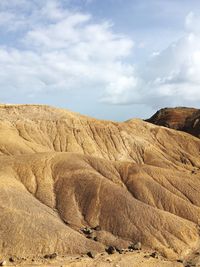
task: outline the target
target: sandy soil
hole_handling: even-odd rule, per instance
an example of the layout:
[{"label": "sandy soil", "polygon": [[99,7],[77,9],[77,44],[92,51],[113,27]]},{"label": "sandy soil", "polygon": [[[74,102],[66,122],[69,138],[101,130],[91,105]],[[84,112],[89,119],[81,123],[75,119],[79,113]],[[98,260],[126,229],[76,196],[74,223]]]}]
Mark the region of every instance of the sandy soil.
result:
[{"label": "sandy soil", "polygon": [[67,257],[59,257],[53,260],[47,260],[41,259],[34,262],[22,261],[17,264],[11,263],[5,266],[19,266],[23,267],[38,266],[48,267],[49,266],[54,267],[52,266],[59,267],[160,267],[158,266],[166,267],[180,267],[185,266],[181,263],[176,261],[169,261],[159,256],[156,258],[151,257],[149,252],[128,252],[125,254],[121,254],[121,255],[117,253],[113,255],[108,255],[107,253],[103,253],[96,256],[95,259],[92,259],[87,256]]}]

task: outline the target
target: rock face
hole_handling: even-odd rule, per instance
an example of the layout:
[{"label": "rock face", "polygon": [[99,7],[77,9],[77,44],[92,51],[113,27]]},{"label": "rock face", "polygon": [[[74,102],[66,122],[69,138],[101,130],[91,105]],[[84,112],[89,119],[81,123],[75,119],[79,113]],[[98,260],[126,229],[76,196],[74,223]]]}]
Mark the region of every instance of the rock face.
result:
[{"label": "rock face", "polygon": [[183,131],[191,134],[199,138],[200,136],[200,110],[198,109],[182,107],[178,107],[180,108],[168,108],[162,109],[155,113],[155,114],[149,119],[145,121],[150,122],[157,125],[168,127],[174,129]]},{"label": "rock face", "polygon": [[[170,258],[178,258],[183,257],[198,246],[199,241],[200,199],[200,140],[188,134],[148,123],[141,120],[132,120],[122,123],[97,120],[64,110],[52,108],[47,106],[3,105],[0,108],[0,190],[0,250],[1,256],[26,256],[59,254],[86,254],[90,251],[96,252],[105,251],[106,247],[110,246],[127,249],[130,244],[140,243],[145,248],[151,248]],[[93,229],[97,242],[83,233],[82,229]]]}]

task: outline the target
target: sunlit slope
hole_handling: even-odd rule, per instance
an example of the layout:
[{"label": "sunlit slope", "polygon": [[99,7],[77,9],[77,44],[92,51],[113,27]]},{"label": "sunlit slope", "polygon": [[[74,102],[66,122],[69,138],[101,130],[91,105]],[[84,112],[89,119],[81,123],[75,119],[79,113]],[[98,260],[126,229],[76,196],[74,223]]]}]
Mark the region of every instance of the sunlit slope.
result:
[{"label": "sunlit slope", "polygon": [[[68,111],[45,106],[29,105],[1,105],[0,110],[0,207],[1,211],[0,222],[0,250],[2,255],[33,256],[56,252],[60,254],[78,254],[93,250],[98,251],[103,251],[105,246],[112,245],[123,248],[134,242],[140,241],[143,247],[156,250],[171,258],[187,254],[199,245],[200,193],[200,140],[186,133],[180,132],[151,124],[140,120],[132,120],[122,123],[97,120]],[[100,226],[100,230],[93,233],[97,241],[88,238],[79,230],[85,226],[92,227]]]},{"label": "sunlit slope", "polygon": [[18,106],[0,106],[0,152],[5,155],[14,155],[27,153],[46,152],[73,152],[102,158],[112,160],[122,160],[140,163],[145,163],[158,166],[167,166],[178,168],[183,162],[193,165],[200,166],[200,162],[197,157],[199,155],[200,143],[197,139],[185,134],[152,125],[141,120],[132,120],[122,123],[118,123],[110,121],[103,121],[94,119],[64,110],[53,108],[46,106],[36,106],[20,105]]},{"label": "sunlit slope", "polygon": [[[44,153],[11,157],[1,157],[0,162],[0,173],[1,217],[0,215],[2,251],[7,254],[43,254],[55,251],[59,253],[83,253],[90,249],[102,251],[101,243],[105,245],[112,244],[120,247],[126,247],[133,241],[140,241],[146,247],[155,249],[169,256],[173,256],[187,253],[189,249],[195,247],[198,241],[198,230],[195,224],[198,220],[199,213],[200,195],[196,193],[200,188],[199,174],[192,179],[188,171],[180,178],[180,172],[176,171],[169,173],[165,169],[144,165],[139,165],[123,162],[111,162],[101,159],[69,153]],[[91,241],[78,233],[81,228],[85,226],[95,227],[101,225],[101,231],[96,232],[99,242]]]}]

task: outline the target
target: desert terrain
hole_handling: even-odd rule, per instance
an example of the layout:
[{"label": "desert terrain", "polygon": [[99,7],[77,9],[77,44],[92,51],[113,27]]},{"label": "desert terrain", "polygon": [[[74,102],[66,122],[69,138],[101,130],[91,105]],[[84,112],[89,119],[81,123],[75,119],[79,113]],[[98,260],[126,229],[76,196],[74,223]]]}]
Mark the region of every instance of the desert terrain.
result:
[{"label": "desert terrain", "polygon": [[0,234],[0,258],[2,265],[12,266],[94,266],[136,267],[179,266],[199,266],[200,206],[200,169],[199,110],[179,108],[155,114],[150,120],[132,119],[121,123],[117,122],[99,120],[66,110],[40,105],[0,105]]}]

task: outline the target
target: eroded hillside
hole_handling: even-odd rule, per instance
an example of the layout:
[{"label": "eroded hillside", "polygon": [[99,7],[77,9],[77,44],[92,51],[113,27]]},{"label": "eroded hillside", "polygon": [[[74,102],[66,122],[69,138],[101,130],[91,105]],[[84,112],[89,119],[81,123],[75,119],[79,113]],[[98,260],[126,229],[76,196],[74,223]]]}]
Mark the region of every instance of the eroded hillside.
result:
[{"label": "eroded hillside", "polygon": [[[104,251],[105,247],[111,245],[121,248],[127,248],[131,243],[140,241],[144,248],[156,250],[171,259],[177,259],[185,256],[198,247],[199,243],[200,196],[200,140],[188,134],[158,126],[139,120],[132,120],[122,123],[97,120],[64,110],[52,108],[47,106],[9,105],[1,105],[0,110],[0,207],[1,211],[0,222],[0,250],[2,255],[6,256],[10,255],[31,257],[56,252],[60,254],[79,254],[91,251]],[[80,230],[86,226],[92,228],[99,227],[98,231],[94,230],[92,238],[88,239]]]}]

